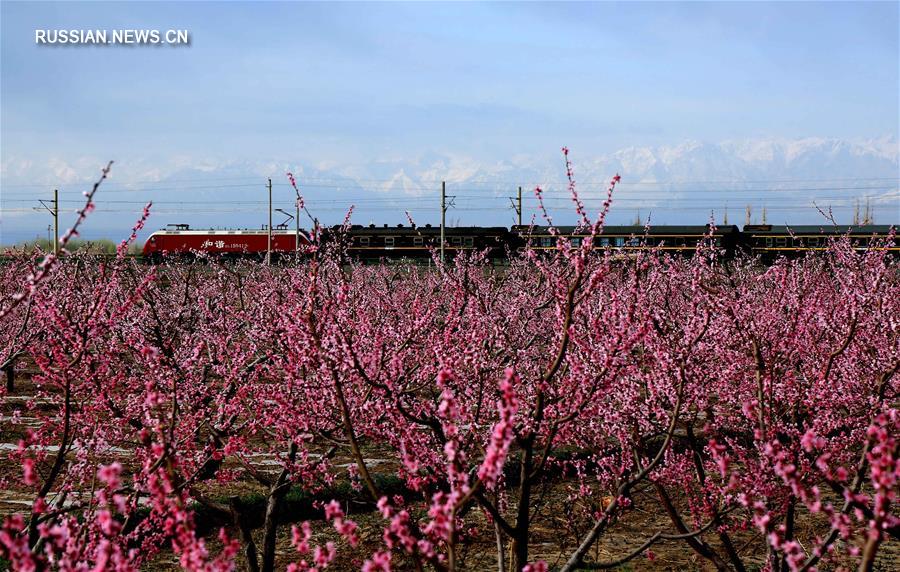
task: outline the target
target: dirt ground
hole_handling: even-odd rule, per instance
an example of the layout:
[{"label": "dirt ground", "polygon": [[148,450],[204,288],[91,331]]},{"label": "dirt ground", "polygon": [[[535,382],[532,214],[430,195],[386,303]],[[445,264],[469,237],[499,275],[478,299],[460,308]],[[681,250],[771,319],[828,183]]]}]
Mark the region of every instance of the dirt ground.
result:
[{"label": "dirt ground", "polygon": [[[21,467],[9,460],[9,455],[28,426],[36,423],[32,413],[23,411],[18,421],[13,423],[11,417],[15,410],[21,410],[26,398],[35,394],[29,377],[35,372],[29,368],[17,372],[16,391],[3,397],[0,427],[0,474],[6,484],[0,491],[0,517],[17,512],[29,512],[31,496],[11,479],[21,475]],[[534,524],[534,539],[530,549],[531,560],[544,559],[553,569],[563,563],[589,525],[572,518],[566,504],[566,482],[556,482],[542,490],[540,513]],[[594,562],[616,559],[629,552],[658,530],[671,531],[671,524],[654,495],[646,490],[635,494],[634,504],[596,544],[588,556]],[[365,557],[381,547],[381,532],[385,523],[376,511],[355,512],[353,506],[347,506],[349,517],[359,524],[360,544],[353,549],[343,541],[329,524],[321,520],[310,521],[314,531],[313,544],[334,541],[338,547],[337,559],[330,568],[336,570],[359,569]],[[684,541],[669,541],[656,543],[652,548],[655,557],[639,556],[620,568],[632,570],[714,570],[713,566],[690,549]],[[462,570],[497,570],[497,550],[493,527],[478,509],[469,515],[475,529],[468,547],[459,554]],[[757,569],[764,563],[765,553],[753,553],[765,547],[759,534],[753,530],[733,533],[734,541],[750,569]],[[285,523],[279,527],[276,569],[282,569],[300,558],[290,543],[291,525]],[[206,492],[215,496],[246,495],[264,492],[260,485],[251,481],[240,481],[224,486],[211,486]],[[900,570],[900,543],[887,541],[882,546],[875,569],[881,571]],[[164,550],[145,566],[146,570],[179,570],[177,559],[171,551]],[[800,537],[812,527],[820,534],[828,531],[805,514],[798,517],[798,532]],[[413,569],[412,564],[395,554],[392,566],[397,570]],[[373,465],[374,472],[389,475],[394,471],[390,462]],[[272,470],[273,458],[254,459],[257,468]],[[214,533],[206,540],[212,552],[217,552],[220,547]],[[706,534],[703,539],[718,549],[718,539],[715,534]],[[238,570],[247,570],[246,562],[242,555],[237,559]],[[262,545],[262,531],[258,528],[254,533],[257,544]],[[349,463],[351,459],[338,457],[333,461],[337,465]],[[127,450],[117,460],[127,465]],[[379,457],[378,450],[370,450],[374,459]]]}]

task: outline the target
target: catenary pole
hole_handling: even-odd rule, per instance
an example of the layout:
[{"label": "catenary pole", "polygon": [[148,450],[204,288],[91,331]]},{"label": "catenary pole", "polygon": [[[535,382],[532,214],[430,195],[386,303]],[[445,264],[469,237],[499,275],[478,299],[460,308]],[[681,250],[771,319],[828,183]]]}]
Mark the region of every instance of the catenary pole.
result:
[{"label": "catenary pole", "polygon": [[54,207],[53,211],[54,223],[53,250],[54,254],[57,255],[59,254],[59,208],[58,189],[54,189]]},{"label": "catenary pole", "polygon": [[518,200],[517,198],[518,206],[517,210],[518,216],[518,225],[521,226],[522,224],[522,188],[520,185],[518,188]]},{"label": "catenary pole", "polygon": [[272,245],[272,182],[270,177],[268,180],[268,199],[269,203],[268,216],[267,248],[266,264],[271,265]]},{"label": "catenary pole", "polygon": [[445,259],[445,225],[446,203],[446,186],[445,181],[442,181],[441,194],[441,216],[440,239],[440,257],[442,264]]}]

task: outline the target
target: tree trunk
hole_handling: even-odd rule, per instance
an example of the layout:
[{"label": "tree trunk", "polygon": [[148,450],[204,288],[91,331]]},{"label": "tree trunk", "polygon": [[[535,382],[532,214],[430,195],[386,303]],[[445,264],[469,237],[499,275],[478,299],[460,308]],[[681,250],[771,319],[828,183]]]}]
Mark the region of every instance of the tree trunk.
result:
[{"label": "tree trunk", "polygon": [[520,491],[514,537],[512,539],[512,554],[511,571],[520,572],[528,562],[528,552],[531,482],[533,448],[530,443],[523,452],[523,456],[520,466]]},{"label": "tree trunk", "polygon": [[6,390],[8,394],[14,393],[15,367],[15,359],[11,359],[4,368],[3,367],[6,377]]},{"label": "tree trunk", "polygon": [[859,572],[872,572],[876,556],[883,537],[882,534],[877,534],[869,537],[869,538],[864,547],[863,552],[862,559],[858,568]]},{"label": "tree trunk", "polygon": [[246,521],[241,514],[238,497],[232,497],[230,500],[230,508],[234,524],[240,532],[245,548],[245,554],[249,571],[252,572],[260,572],[256,545],[252,537],[252,532]]},{"label": "tree trunk", "polygon": [[[273,572],[275,567],[275,554],[277,530],[277,518],[281,507],[281,503],[289,488],[289,472],[285,467],[271,488],[267,502],[264,525],[263,557],[262,572]],[[297,445],[291,442],[288,458],[291,463],[296,459]]]}]

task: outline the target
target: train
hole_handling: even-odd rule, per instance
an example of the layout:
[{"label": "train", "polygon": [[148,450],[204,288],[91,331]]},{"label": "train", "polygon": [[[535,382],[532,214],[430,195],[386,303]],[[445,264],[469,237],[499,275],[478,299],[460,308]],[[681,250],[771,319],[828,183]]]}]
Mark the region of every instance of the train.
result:
[{"label": "train", "polygon": [[[726,259],[744,253],[767,260],[828,249],[829,239],[848,234],[856,249],[865,249],[894,232],[895,225],[797,226],[758,224],[717,226],[711,229],[709,224],[690,226],[607,226],[593,238],[595,248],[608,248],[627,253],[650,248],[685,255],[692,255],[708,236]],[[143,257],[155,260],[172,256],[264,257],[270,252],[275,257],[302,256],[313,242],[307,231],[298,228],[290,229],[283,225],[272,229],[270,250],[268,229],[192,229],[188,224],[175,224],[150,234],[143,248]],[[320,229],[322,242],[339,244],[349,257],[361,261],[400,260],[429,261],[441,243],[441,228],[427,224],[423,226],[398,224],[394,225],[361,225],[324,227]],[[503,261],[528,248],[538,251],[555,250],[560,235],[578,247],[591,238],[588,228],[572,226],[515,225],[511,227],[444,227],[444,255],[449,258],[465,252],[480,252],[493,261]],[[895,242],[884,247],[900,255],[900,246]]]},{"label": "train", "polygon": [[[264,255],[269,251],[269,232],[266,228],[258,229],[193,229],[187,224],[169,224],[166,228],[152,233],[145,243],[142,251],[144,258],[158,258],[164,256],[193,256],[204,254],[213,256],[248,257]],[[289,230],[284,227],[272,229],[272,242],[271,251],[278,254],[293,253],[310,244],[311,240],[305,231],[299,229]]]}]

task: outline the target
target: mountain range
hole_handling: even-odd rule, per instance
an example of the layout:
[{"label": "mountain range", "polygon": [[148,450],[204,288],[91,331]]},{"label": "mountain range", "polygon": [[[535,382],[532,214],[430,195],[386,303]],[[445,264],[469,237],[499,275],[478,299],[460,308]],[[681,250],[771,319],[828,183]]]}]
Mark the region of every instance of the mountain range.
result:
[{"label": "mountain range", "polygon": [[[284,173],[294,172],[309,210],[327,224],[341,222],[348,207],[355,204],[354,222],[406,223],[408,210],[418,223],[438,223],[441,181],[445,181],[451,205],[446,214],[451,224],[509,224],[516,219],[510,201],[519,185],[525,189],[525,220],[538,212],[533,190],[536,185],[545,189],[546,205],[566,223],[573,217],[561,152],[493,160],[453,153],[424,151],[415,156],[377,159],[362,164],[310,163],[299,160],[144,159],[119,162],[97,198],[98,212],[88,226],[88,236],[128,235],[124,220],[135,218],[143,201],[154,200],[156,213],[148,227],[158,227],[170,222],[185,222],[197,226],[257,226],[266,222],[267,198],[265,179],[272,176],[275,207],[293,213],[295,197]],[[870,202],[878,222],[900,222],[900,147],[894,135],[871,139],[748,139],[717,142],[685,141],[672,145],[627,147],[607,154],[582,155],[574,148],[571,153],[576,184],[590,211],[599,208],[609,179],[618,172],[623,179],[614,197],[611,222],[628,222],[652,212],[655,223],[704,223],[711,215],[721,222],[727,208],[734,223],[742,224],[746,205],[753,207],[755,219],[766,206],[770,222],[808,223],[823,220],[812,204],[834,207],[840,222],[848,222],[857,202]],[[5,157],[0,168],[3,244],[45,233],[47,215],[29,210],[54,187],[62,189],[65,207],[76,207],[79,193],[93,180],[103,160],[93,157],[33,159]]]}]

